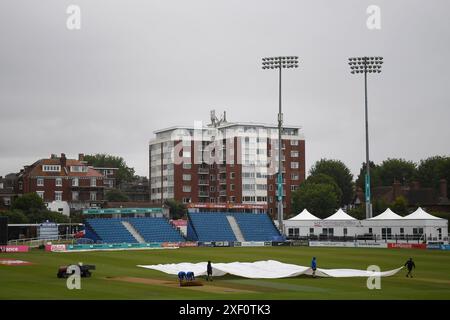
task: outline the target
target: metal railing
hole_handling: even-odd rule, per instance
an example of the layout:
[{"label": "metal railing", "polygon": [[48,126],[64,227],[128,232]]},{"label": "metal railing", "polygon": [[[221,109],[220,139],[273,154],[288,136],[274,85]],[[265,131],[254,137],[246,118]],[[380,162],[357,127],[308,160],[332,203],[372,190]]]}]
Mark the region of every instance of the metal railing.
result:
[{"label": "metal railing", "polygon": [[74,235],[72,234],[70,235],[61,235],[56,239],[48,239],[30,238],[18,239],[10,240],[8,241],[8,245],[25,245],[30,247],[31,248],[36,248],[49,242],[53,244],[63,243],[68,244],[68,243],[73,244],[75,240]]},{"label": "metal railing", "polygon": [[426,236],[425,234],[403,234],[399,235],[395,234],[394,235],[390,234],[384,235],[366,234],[350,236],[346,235],[342,236],[338,236],[323,234],[316,234],[318,235],[311,234],[307,236],[302,236],[295,234],[288,234],[287,237],[290,240],[299,240],[322,241],[340,242],[353,241],[362,241],[385,242],[396,242],[400,241],[402,242],[423,243],[429,241],[448,241],[448,237],[443,237],[440,239],[437,237]]}]

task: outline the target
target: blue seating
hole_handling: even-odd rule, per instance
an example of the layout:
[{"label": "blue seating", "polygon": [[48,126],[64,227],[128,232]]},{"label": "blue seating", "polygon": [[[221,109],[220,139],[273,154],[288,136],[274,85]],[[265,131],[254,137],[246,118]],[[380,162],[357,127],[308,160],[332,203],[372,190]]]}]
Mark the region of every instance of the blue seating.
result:
[{"label": "blue seating", "polygon": [[233,215],[246,241],[271,241],[275,237],[280,236],[279,232],[276,228],[270,217],[266,214],[257,214],[241,213],[237,213]]},{"label": "blue seating", "polygon": [[121,222],[126,221],[131,224],[134,228],[142,237],[146,242],[183,242],[185,240],[177,229],[170,224],[168,220],[164,218],[143,217],[141,218],[100,218],[86,219],[86,233],[85,238],[90,238],[96,242],[111,243],[136,243],[138,242],[130,232],[125,227]]},{"label": "blue seating", "polygon": [[87,219],[86,224],[96,233],[100,240],[106,243],[137,243],[137,241],[129,231],[124,227],[122,223],[122,219],[116,218],[95,218],[93,219]]},{"label": "blue seating", "polygon": [[222,213],[204,212],[202,213],[189,213],[188,238],[190,240],[206,242],[213,241],[237,241],[233,231],[227,219],[227,216],[233,216],[238,224],[245,241],[271,241],[280,234],[271,219],[267,214],[241,213]]},{"label": "blue seating", "polygon": [[170,224],[167,219],[163,218],[126,218],[125,220],[129,222],[144,239],[147,242],[181,242],[185,241],[185,240],[177,229]]},{"label": "blue seating", "polygon": [[237,240],[226,217],[228,215],[224,213],[214,213],[208,212],[206,213],[189,213],[189,223],[191,224],[188,228],[188,240],[207,242],[212,241],[237,241]]}]

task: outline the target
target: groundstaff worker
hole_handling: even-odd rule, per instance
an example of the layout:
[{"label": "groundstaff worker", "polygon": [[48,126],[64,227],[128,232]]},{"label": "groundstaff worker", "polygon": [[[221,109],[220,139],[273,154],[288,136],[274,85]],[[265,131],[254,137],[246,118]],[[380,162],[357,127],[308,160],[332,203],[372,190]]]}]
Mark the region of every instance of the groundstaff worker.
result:
[{"label": "groundstaff worker", "polygon": [[213,281],[212,276],[212,270],[211,261],[208,261],[207,266],[207,281]]},{"label": "groundstaff worker", "polygon": [[312,276],[313,274],[314,279],[316,277],[316,273],[317,265],[316,257],[313,257],[312,261],[311,262],[311,268],[313,271]]},{"label": "groundstaff worker", "polygon": [[415,268],[415,264],[412,259],[413,258],[409,258],[405,264],[406,268],[407,266],[408,274],[407,272],[406,277],[412,277],[410,278],[414,277],[412,275],[412,269]]}]

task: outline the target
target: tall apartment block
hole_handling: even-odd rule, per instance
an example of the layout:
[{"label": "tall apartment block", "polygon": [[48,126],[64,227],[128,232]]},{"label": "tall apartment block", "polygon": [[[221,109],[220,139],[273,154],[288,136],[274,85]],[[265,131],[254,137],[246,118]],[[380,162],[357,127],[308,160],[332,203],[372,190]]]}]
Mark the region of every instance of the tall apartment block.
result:
[{"label": "tall apartment block", "polygon": [[[150,201],[159,205],[169,198],[191,205],[197,203],[265,205],[268,213],[275,217],[277,213],[277,191],[278,155],[278,126],[258,123],[226,122],[225,113],[220,121],[212,113],[210,125],[204,126],[198,123],[191,127],[173,127],[155,131],[155,137],[149,142],[149,165]],[[305,178],[305,142],[299,126],[288,126],[283,128],[282,135],[283,195],[284,211],[289,214],[291,205],[291,194]]]}]

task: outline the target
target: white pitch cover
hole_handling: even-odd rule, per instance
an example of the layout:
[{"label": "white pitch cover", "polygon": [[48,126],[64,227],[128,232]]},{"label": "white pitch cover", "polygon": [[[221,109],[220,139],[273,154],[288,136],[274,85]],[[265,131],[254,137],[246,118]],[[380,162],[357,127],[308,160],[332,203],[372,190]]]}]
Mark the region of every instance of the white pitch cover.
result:
[{"label": "white pitch cover", "polygon": [[[291,264],[282,263],[274,260],[265,260],[267,261],[245,262],[219,263],[212,263],[213,271],[213,276],[221,276],[229,274],[247,278],[258,279],[270,279],[291,277],[295,277],[301,275],[312,275],[312,269],[308,267]],[[316,275],[322,277],[368,277],[375,276],[384,277],[394,275],[404,267],[399,268],[382,272],[374,272],[365,270],[349,269],[327,269],[317,268]],[[156,265],[137,265],[140,267],[160,271],[169,274],[176,275],[181,271],[187,272],[192,271],[197,276],[201,276],[206,275],[206,270],[207,262],[201,262],[197,263],[160,264]]]}]

